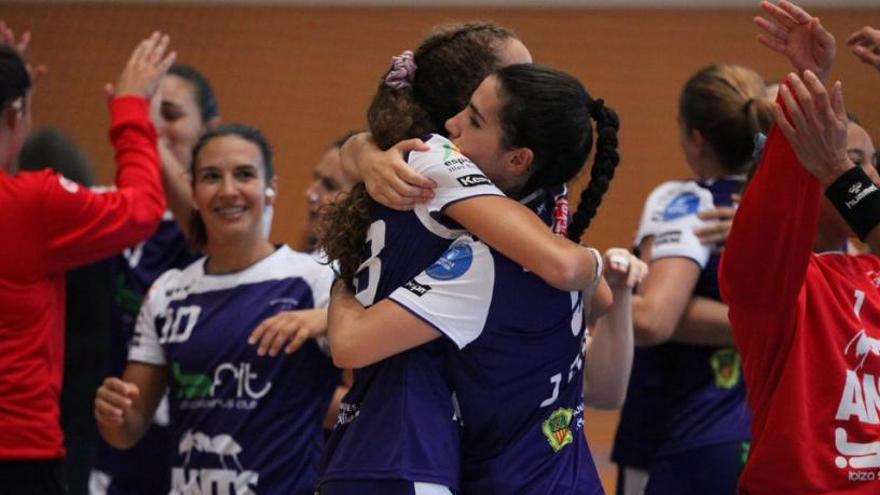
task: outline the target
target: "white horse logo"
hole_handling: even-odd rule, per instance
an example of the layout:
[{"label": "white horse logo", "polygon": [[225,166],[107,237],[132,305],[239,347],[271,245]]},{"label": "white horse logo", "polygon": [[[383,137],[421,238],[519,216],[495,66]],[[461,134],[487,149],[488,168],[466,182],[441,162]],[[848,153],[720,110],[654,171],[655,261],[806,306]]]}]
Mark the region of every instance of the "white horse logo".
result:
[{"label": "white horse logo", "polygon": [[243,451],[242,447],[230,435],[224,434],[219,434],[213,437],[197,431],[187,430],[182,437],[178,448],[179,454],[186,456],[184,466],[188,465],[193,450],[200,452],[216,454],[219,458],[222,468],[227,469],[224,459],[226,457],[231,457],[239,471],[244,471],[238,459],[238,455]]}]

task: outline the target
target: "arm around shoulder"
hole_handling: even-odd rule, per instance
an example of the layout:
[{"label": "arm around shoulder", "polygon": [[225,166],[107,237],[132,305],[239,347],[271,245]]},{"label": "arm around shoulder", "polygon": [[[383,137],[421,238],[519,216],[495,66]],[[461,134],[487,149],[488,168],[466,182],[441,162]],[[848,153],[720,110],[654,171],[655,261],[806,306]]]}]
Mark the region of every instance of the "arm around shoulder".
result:
[{"label": "arm around shoulder", "polygon": [[598,266],[596,257],[586,248],[552,232],[533,212],[523,205],[506,197],[488,195],[470,198],[452,204],[443,211],[487,244],[540,277],[550,285],[558,289],[567,291],[583,289],[595,284]]}]

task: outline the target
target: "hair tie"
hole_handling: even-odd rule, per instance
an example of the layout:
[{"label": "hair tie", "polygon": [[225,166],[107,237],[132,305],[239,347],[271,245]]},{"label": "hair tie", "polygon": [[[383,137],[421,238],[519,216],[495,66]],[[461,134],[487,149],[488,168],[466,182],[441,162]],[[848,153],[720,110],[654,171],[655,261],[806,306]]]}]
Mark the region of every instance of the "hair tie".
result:
[{"label": "hair tie", "polygon": [[417,69],[417,65],[415,64],[412,51],[406,50],[401,55],[392,57],[392,63],[391,68],[385,79],[385,84],[390,87],[398,90],[411,87],[414,80]]},{"label": "hair tie", "polygon": [[753,137],[753,144],[752,161],[759,162],[762,156],[763,150],[765,146],[767,140],[767,136],[761,132],[757,132]]},{"label": "hair tie", "polygon": [[562,192],[554,198],[553,223],[552,229],[555,235],[567,236],[569,219],[569,206],[567,196],[567,189],[564,187]]}]

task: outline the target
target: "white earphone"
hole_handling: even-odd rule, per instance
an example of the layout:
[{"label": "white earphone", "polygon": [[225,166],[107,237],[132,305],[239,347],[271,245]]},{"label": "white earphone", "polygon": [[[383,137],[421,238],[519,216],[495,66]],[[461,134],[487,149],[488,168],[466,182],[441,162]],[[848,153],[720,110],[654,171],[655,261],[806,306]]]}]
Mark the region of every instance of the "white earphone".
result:
[{"label": "white earphone", "polygon": [[275,192],[273,188],[271,187],[267,187],[265,191],[265,193],[266,197],[270,198],[274,198],[275,194]]}]

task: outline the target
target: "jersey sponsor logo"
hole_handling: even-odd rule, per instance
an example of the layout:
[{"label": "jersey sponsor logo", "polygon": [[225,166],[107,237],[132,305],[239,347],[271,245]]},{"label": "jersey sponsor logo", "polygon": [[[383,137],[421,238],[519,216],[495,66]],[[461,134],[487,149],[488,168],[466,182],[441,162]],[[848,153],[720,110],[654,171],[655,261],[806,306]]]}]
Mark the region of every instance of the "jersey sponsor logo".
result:
[{"label": "jersey sponsor logo", "polygon": [[422,296],[432,289],[432,287],[428,285],[420,283],[414,280],[409,280],[403,287],[411,292],[416,295],[420,297]]},{"label": "jersey sponsor logo", "polygon": [[871,184],[867,187],[863,187],[863,183],[859,182],[850,187],[848,191],[853,197],[849,200],[845,201],[845,204],[848,209],[852,209],[867,196],[879,190],[875,184]]},{"label": "jersey sponsor logo", "polygon": [[554,452],[558,452],[567,445],[573,442],[574,438],[570,427],[574,412],[572,409],[562,407],[555,410],[549,416],[542,424],[542,430],[550,445]]},{"label": "jersey sponsor logo", "polygon": [[[243,450],[242,446],[229,434],[219,434],[212,437],[202,432],[187,430],[181,437],[178,447],[178,454],[184,457],[183,467],[172,467],[172,493],[199,494],[227,493],[246,494],[254,494],[259,480],[259,473],[244,469],[238,457]],[[218,456],[221,469],[188,468],[193,452]]]},{"label": "jersey sponsor logo", "polygon": [[676,230],[674,231],[669,231],[658,234],[655,238],[654,243],[655,247],[660,245],[674,243],[680,243],[682,234],[680,230]]},{"label": "jersey sponsor logo", "polygon": [[451,143],[443,143],[441,147],[442,147],[443,151],[443,158],[442,158],[444,162],[448,160],[453,154],[457,156],[461,156],[461,152],[458,147]]},{"label": "jersey sponsor logo", "polygon": [[471,266],[473,259],[473,252],[470,246],[466,244],[453,244],[443,255],[426,270],[426,274],[430,277],[439,280],[449,280],[457,278],[463,275]]},{"label": "jersey sponsor logo", "polygon": [[460,149],[453,144],[449,143],[445,143],[442,145],[443,153],[443,158],[442,156],[443,165],[447,168],[449,172],[453,172],[463,170],[474,167],[473,163],[467,158],[462,155]]},{"label": "jersey sponsor logo", "polygon": [[464,176],[461,177],[457,177],[457,181],[464,187],[473,187],[483,185],[491,185],[491,182],[486,176],[478,174],[473,174]]},{"label": "jersey sponsor logo", "polygon": [[358,417],[359,413],[359,404],[341,402],[337,416],[336,426],[339,426],[348,424]]},{"label": "jersey sponsor logo", "polygon": [[[847,428],[857,424],[880,425],[880,388],[876,375],[864,371],[880,369],[880,338],[870,336],[865,328],[861,328],[846,344],[843,349],[843,354],[849,365],[845,371],[844,384],[834,420],[845,422],[834,428],[834,444],[838,454],[833,461],[839,469],[872,469],[880,468],[880,442],[874,438],[867,442],[862,442],[850,439],[850,434]],[[858,471],[849,470],[847,474],[849,481],[872,481],[877,478],[875,472]],[[854,313],[860,320],[860,312],[866,298],[862,290],[854,290]],[[864,431],[860,429],[854,437],[864,437]]]},{"label": "jersey sponsor logo", "polygon": [[741,358],[737,351],[729,348],[716,350],[710,357],[710,365],[713,371],[716,387],[720,389],[731,389],[739,383],[741,374]]},{"label": "jersey sponsor logo", "polygon": [[688,215],[695,213],[698,209],[700,202],[699,196],[691,192],[684,192],[679,194],[671,200],[664,210],[662,217],[662,221],[670,221]]},{"label": "jersey sponsor logo", "polygon": [[299,300],[295,298],[283,297],[285,298],[278,298],[270,301],[269,304],[270,307],[277,306],[276,311],[284,311],[299,308]]},{"label": "jersey sponsor logo", "polygon": [[183,373],[178,362],[174,362],[171,366],[173,379],[178,387],[177,396],[180,400],[180,409],[208,409],[215,408],[243,410],[250,410],[256,408],[257,402],[271,390],[272,384],[270,380],[260,384],[258,374],[251,369],[251,364],[246,362],[237,363],[222,363],[215,368],[213,375],[200,373]]}]

